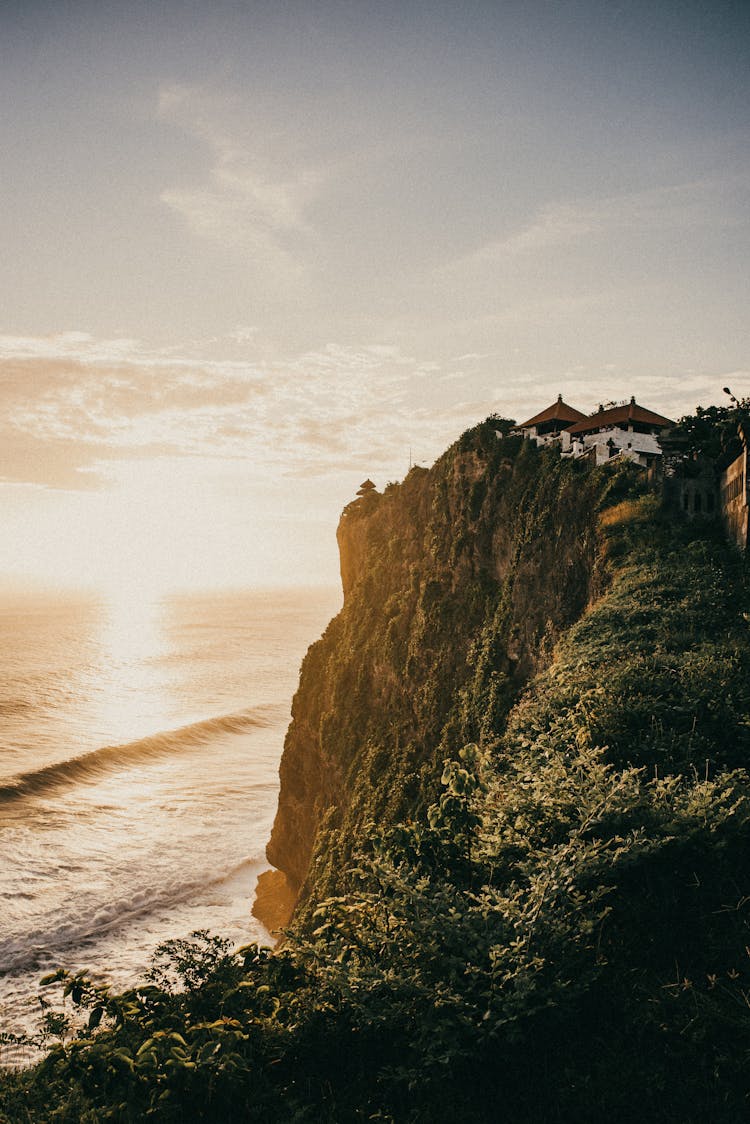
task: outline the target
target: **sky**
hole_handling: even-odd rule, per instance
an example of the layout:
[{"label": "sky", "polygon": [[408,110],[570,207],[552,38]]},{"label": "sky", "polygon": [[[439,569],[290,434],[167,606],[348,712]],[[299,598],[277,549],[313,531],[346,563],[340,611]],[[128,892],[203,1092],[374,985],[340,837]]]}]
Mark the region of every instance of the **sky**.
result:
[{"label": "sky", "polygon": [[721,400],[726,384],[739,396],[750,394],[750,143],[750,4],[593,0],[467,3],[307,0],[303,3],[0,1],[0,588],[28,582],[137,591],[222,586],[334,585],[339,580],[335,530],[339,514],[366,476],[381,487],[404,476],[412,462],[429,465],[464,429],[494,412],[524,420],[562,395],[579,410],[630,397],[672,418]]}]

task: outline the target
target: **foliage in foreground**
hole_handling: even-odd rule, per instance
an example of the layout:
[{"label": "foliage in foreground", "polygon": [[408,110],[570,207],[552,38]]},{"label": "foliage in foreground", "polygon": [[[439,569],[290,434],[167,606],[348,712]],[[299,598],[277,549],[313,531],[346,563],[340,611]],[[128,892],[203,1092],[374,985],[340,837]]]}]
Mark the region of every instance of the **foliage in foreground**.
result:
[{"label": "foliage in foreground", "polygon": [[278,954],[253,946],[234,952],[204,933],[163,947],[147,983],[120,996],[61,973],[44,988],[67,991],[67,1004],[88,1014],[85,1030],[63,1034],[38,1068],[6,1077],[0,1101],[8,1121],[70,1122],[325,1121],[627,1122],[737,1122],[750,1109],[750,778],[745,770],[750,732],[750,650],[744,570],[721,545],[663,526],[646,500],[605,512],[606,562],[614,574],[610,592],[559,643],[554,662],[514,711],[501,739],[489,734],[445,765],[441,794],[420,820],[372,831],[349,875],[349,893],[320,903],[307,934],[296,934]]},{"label": "foliage in foreground", "polygon": [[517,772],[489,782],[480,752],[468,746],[464,762],[446,767],[445,792],[425,825],[406,825],[373,842],[358,871],[360,893],[322,904],[317,932],[310,940],[276,954],[252,946],[234,953],[204,933],[161,950],[166,976],[118,997],[76,978],[62,981],[74,1004],[89,1011],[91,1028],[56,1046],[35,1071],[8,1079],[4,1100],[7,1119],[44,1121],[411,1120],[699,1120],[735,1121],[743,1116],[748,1080],[741,1067],[750,1029],[747,912],[742,885],[750,824],[750,782],[737,771],[710,781],[646,780],[641,770],[608,767],[598,751],[570,749],[567,761],[551,761],[530,780]]}]

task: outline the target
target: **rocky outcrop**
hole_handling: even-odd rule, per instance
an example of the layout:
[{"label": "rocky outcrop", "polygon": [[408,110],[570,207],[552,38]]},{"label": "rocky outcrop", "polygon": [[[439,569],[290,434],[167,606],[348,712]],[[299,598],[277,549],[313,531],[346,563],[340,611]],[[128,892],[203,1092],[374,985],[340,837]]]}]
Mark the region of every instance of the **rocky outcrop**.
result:
[{"label": "rocky outcrop", "polygon": [[280,869],[262,872],[258,879],[252,912],[266,927],[272,936],[277,937],[290,922],[296,902],[297,893],[284,873]]}]

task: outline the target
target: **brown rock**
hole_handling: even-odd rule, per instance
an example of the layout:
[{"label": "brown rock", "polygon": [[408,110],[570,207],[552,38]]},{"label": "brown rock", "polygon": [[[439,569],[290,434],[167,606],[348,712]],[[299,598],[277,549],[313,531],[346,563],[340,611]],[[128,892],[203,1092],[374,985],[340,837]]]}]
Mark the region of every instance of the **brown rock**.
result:
[{"label": "brown rock", "polygon": [[274,869],[260,874],[257,884],[255,898],[251,913],[268,929],[272,936],[279,936],[281,930],[289,924],[296,901],[296,892],[282,871]]}]

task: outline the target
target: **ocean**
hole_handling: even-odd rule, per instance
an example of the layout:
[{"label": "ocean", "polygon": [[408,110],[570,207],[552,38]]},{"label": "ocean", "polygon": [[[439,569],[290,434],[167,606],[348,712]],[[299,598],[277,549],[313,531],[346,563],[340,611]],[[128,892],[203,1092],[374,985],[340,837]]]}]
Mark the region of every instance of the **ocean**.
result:
[{"label": "ocean", "polygon": [[139,979],[159,943],[204,928],[240,944],[271,939],[250,913],[257,875],[268,867],[264,852],[276,807],[279,761],[302,656],[340,606],[341,594],[331,589],[173,596],[140,602],[68,597],[0,598],[0,1031],[27,1029],[36,1023],[38,980],[59,965],[111,981],[119,989]]}]

